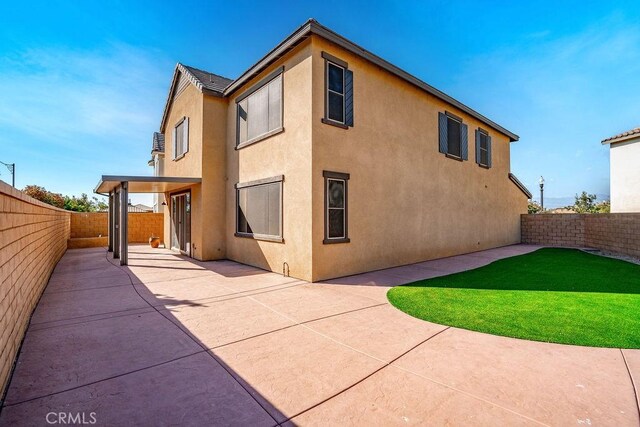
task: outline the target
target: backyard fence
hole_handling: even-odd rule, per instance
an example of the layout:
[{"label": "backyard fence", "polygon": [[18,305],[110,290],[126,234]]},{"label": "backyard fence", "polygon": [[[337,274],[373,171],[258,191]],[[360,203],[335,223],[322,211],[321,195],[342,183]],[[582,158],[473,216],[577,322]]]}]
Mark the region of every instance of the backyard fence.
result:
[{"label": "backyard fence", "polygon": [[70,212],[62,210],[36,200],[0,181],[0,397],[7,384],[9,375],[33,311],[57,263],[65,253],[70,235]]},{"label": "backyard fence", "polygon": [[550,246],[595,248],[604,251],[640,258],[640,213],[613,213],[609,214],[535,214],[521,215],[521,235],[522,243]]},{"label": "backyard fence", "polygon": [[[71,233],[68,245],[69,249],[93,247],[102,247],[107,246],[108,226],[108,214],[105,212],[93,212],[89,213],[73,213],[71,216]],[[128,215],[128,243],[148,243],[150,236],[159,237],[161,241],[164,241],[164,213],[138,213],[130,212]]]}]

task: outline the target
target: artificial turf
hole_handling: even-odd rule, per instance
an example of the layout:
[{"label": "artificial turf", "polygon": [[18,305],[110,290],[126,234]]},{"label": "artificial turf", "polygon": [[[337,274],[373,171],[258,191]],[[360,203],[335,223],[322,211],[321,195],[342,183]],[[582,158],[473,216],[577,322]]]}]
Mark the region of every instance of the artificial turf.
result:
[{"label": "artificial turf", "polygon": [[540,341],[601,347],[640,348],[640,265],[587,253],[576,249],[543,248],[531,253],[499,260],[477,269],[407,284],[393,288],[387,294],[389,301],[397,308],[415,317],[435,323],[499,335]]}]

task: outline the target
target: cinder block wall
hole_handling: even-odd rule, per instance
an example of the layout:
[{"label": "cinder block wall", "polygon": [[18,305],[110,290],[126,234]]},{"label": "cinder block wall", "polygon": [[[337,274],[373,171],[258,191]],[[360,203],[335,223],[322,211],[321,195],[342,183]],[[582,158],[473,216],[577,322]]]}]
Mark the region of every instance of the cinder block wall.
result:
[{"label": "cinder block wall", "polygon": [[640,258],[640,213],[615,213],[611,214],[544,214],[522,215],[521,220],[521,233],[522,243],[568,247],[588,247]]},{"label": "cinder block wall", "polygon": [[612,214],[603,214],[587,215],[585,223],[585,246],[597,248],[606,251],[628,255],[636,258],[640,258],[640,213],[614,213]]},{"label": "cinder block wall", "polygon": [[[150,236],[160,237],[163,242],[164,240],[163,213],[128,213],[128,239],[129,243],[147,243]],[[94,238],[100,236],[106,237],[108,234],[108,214],[104,212],[78,213],[74,212],[71,216],[71,239],[88,238]],[[106,245],[101,243],[100,246]]]},{"label": "cinder block wall", "polygon": [[585,215],[575,214],[526,214],[521,216],[521,239],[522,243],[550,246],[579,247],[585,247]]},{"label": "cinder block wall", "polygon": [[11,368],[17,354],[19,346],[24,335],[32,312],[47,283],[50,276],[58,261],[65,253],[70,232],[70,213],[38,201],[0,181],[0,397],[4,393]]}]

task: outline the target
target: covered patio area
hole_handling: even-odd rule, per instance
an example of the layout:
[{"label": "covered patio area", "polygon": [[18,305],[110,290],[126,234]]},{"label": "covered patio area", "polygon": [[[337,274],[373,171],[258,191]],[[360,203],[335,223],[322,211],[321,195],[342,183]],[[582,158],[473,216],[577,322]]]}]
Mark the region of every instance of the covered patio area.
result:
[{"label": "covered patio area", "polygon": [[632,379],[640,380],[640,351],[569,346],[498,337],[416,320],[388,305],[385,292],[392,286],[423,278],[439,276],[478,267],[498,259],[535,250],[534,246],[518,245],[311,284],[230,261],[201,262],[164,249],[153,249],[143,245],[130,245],[128,266],[121,266],[104,248],[69,250],[57,266],[32,318],[0,416],[0,425],[39,425],[61,413],[94,417],[97,425],[455,425],[603,425],[637,426],[640,418]]},{"label": "covered patio area", "polygon": [[125,176],[103,175],[95,188],[94,192],[108,197],[108,251],[112,253],[114,259],[119,259],[121,265],[128,265],[128,202],[130,193],[160,193],[175,192],[202,182],[201,178],[154,176]]}]

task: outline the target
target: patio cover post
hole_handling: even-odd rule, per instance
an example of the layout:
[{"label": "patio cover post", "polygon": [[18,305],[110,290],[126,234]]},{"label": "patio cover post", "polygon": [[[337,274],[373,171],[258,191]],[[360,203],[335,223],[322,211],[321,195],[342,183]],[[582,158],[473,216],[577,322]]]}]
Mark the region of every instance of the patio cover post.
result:
[{"label": "patio cover post", "polygon": [[128,182],[122,181],[120,187],[120,194],[119,231],[120,255],[120,265],[127,265],[128,263],[128,213]]},{"label": "patio cover post", "polygon": [[114,188],[113,193],[113,258],[115,259],[119,258],[120,254],[120,235],[119,228],[120,218],[120,186]]},{"label": "patio cover post", "polygon": [[114,192],[110,191],[108,197],[108,252],[113,252],[113,230],[114,216],[113,207],[114,209],[113,202],[113,193]]}]

